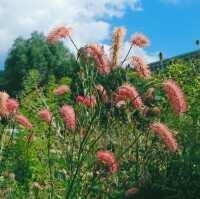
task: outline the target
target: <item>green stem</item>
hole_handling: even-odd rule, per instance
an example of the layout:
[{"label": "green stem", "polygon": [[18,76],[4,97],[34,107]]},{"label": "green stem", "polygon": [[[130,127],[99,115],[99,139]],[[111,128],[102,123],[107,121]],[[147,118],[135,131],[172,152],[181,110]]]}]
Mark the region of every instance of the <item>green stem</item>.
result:
[{"label": "green stem", "polygon": [[125,62],[127,58],[130,53],[131,50],[133,46],[133,45],[132,43],[127,54],[123,61],[122,60],[121,65]]},{"label": "green stem", "polygon": [[8,146],[11,145],[14,135],[15,124],[14,123],[10,138],[5,149],[5,151],[2,158],[0,168],[0,172],[2,172],[2,170],[5,164],[6,164],[6,160],[10,152],[11,148],[11,147]]},{"label": "green stem", "polygon": [[26,157],[25,155],[26,159],[26,176],[25,191],[25,199],[28,198],[29,187],[28,186],[28,177],[29,163],[29,156],[28,158],[29,150],[29,143],[25,144],[27,145],[26,150]]},{"label": "green stem", "polygon": [[48,161],[49,173],[50,183],[51,185],[50,198],[53,198],[53,190],[54,192],[53,187],[53,180],[52,176],[51,161],[50,154],[50,150],[51,142],[50,144],[51,139],[50,141],[51,133],[51,122],[49,125],[48,135],[47,133],[48,143],[47,142],[48,155]]}]

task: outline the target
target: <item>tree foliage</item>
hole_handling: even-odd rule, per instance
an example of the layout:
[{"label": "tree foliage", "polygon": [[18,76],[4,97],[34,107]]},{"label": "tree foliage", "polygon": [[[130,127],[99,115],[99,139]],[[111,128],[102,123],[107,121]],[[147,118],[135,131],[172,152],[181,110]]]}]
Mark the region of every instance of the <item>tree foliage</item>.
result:
[{"label": "tree foliage", "polygon": [[0,86],[0,90],[4,90],[8,91],[12,95],[13,95],[22,88],[22,83],[23,79],[28,73],[29,69],[36,69],[40,73],[41,79],[42,84],[47,83],[49,75],[54,75],[57,80],[65,76],[72,76],[74,73],[75,59],[73,54],[68,49],[64,47],[63,43],[59,42],[55,45],[49,44],[45,37],[42,33],[34,32],[31,34],[31,38],[27,39],[21,38],[23,37],[18,37],[15,41],[11,49],[5,62],[5,67],[4,71],[1,71],[0,77],[1,81]]}]

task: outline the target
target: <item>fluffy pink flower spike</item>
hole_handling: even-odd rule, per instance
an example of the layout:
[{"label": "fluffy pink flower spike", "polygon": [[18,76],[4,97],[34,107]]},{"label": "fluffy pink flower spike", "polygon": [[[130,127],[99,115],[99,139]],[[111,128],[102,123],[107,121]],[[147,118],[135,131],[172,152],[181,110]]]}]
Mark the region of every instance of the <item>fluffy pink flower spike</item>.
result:
[{"label": "fluffy pink flower spike", "polygon": [[10,98],[10,100],[9,98],[6,102],[6,107],[8,115],[10,115],[13,111],[14,113],[14,109],[15,111],[19,106],[19,102],[15,99]]},{"label": "fluffy pink flower spike", "polygon": [[102,46],[95,44],[88,44],[85,48],[85,52],[91,56],[91,58],[92,56],[97,67],[99,74],[109,74],[110,72],[110,66],[107,55],[106,55]]},{"label": "fluffy pink flower spike", "polygon": [[9,98],[9,95],[5,92],[0,92],[0,114],[2,117],[6,117],[7,114],[6,111],[7,113],[6,108],[6,102]]},{"label": "fluffy pink flower spike", "polygon": [[175,153],[178,149],[178,145],[176,140],[173,135],[170,131],[170,130],[166,125],[159,122],[154,122],[153,125],[152,123],[150,128],[154,131],[154,132],[160,136],[160,137],[164,142],[167,148],[173,153]]},{"label": "fluffy pink flower spike", "polygon": [[57,42],[61,39],[66,38],[69,36],[71,31],[71,27],[69,27],[65,25],[61,25],[56,27],[47,34],[47,38],[50,44],[51,42],[52,44]]},{"label": "fluffy pink flower spike", "polygon": [[84,96],[77,96],[76,98],[76,102],[79,104],[83,104],[89,106],[90,107],[94,107],[96,103],[96,97],[94,96],[82,97]]},{"label": "fluffy pink flower spike", "polygon": [[109,103],[110,100],[109,99],[106,91],[102,85],[98,85],[97,84],[96,89],[101,96],[102,100],[105,104]]},{"label": "fluffy pink flower spike", "polygon": [[15,119],[15,121],[23,126],[24,128],[29,129],[33,128],[33,124],[25,117],[22,115],[17,115]]},{"label": "fluffy pink flower spike", "polygon": [[48,110],[40,110],[42,111],[38,111],[40,112],[38,113],[42,118],[48,122],[50,122],[52,118],[52,115],[50,111]]},{"label": "fluffy pink flower spike", "polygon": [[19,102],[15,99],[9,98],[9,95],[5,92],[0,92],[0,115],[3,117],[7,117],[16,110],[19,106]]},{"label": "fluffy pink flower spike", "polygon": [[123,99],[125,99],[129,98],[132,103],[133,107],[135,107],[138,111],[139,109],[139,111],[143,109],[144,105],[143,101],[137,90],[133,85],[129,84],[126,84],[122,85],[122,86],[118,88],[118,94],[115,98],[115,103],[117,103]]},{"label": "fluffy pink flower spike", "polygon": [[65,117],[66,123],[66,128],[71,129],[69,130],[75,131],[76,127],[76,121],[75,112],[72,106],[68,105],[63,105],[65,106],[62,106],[60,110],[60,114],[64,117]]},{"label": "fluffy pink flower spike", "polygon": [[133,56],[129,58],[131,59],[131,65],[133,65],[139,77],[140,78],[146,80],[148,80],[151,76],[152,74],[150,70],[148,65],[145,60],[137,56]]},{"label": "fluffy pink flower spike", "polygon": [[67,85],[63,85],[54,90],[54,94],[58,96],[59,96],[70,91],[70,90]]},{"label": "fluffy pink flower spike", "polygon": [[135,33],[132,37],[131,35],[130,43],[141,48],[147,47],[150,43],[149,39],[141,33]]},{"label": "fluffy pink flower spike", "polygon": [[109,167],[110,171],[117,172],[118,170],[118,162],[117,164],[116,159],[113,153],[109,151],[105,150],[101,150],[96,153],[96,157],[100,159],[100,161],[102,161],[106,162],[106,163]]},{"label": "fluffy pink flower spike", "polygon": [[180,114],[180,115],[186,112],[187,108],[186,102],[185,99],[184,94],[181,89],[179,85],[173,80],[172,79],[168,79],[163,83],[164,87],[163,88],[164,90],[168,95],[175,114]]}]

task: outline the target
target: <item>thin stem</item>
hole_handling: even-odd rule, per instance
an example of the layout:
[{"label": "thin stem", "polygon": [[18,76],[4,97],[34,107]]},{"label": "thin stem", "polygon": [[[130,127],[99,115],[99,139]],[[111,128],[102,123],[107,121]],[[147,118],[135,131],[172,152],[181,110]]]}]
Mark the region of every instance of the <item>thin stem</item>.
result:
[{"label": "thin stem", "polygon": [[79,51],[76,45],[72,39],[70,35],[69,36],[69,37],[71,41],[75,48],[76,48],[77,52]]},{"label": "thin stem", "polygon": [[50,150],[50,143],[51,129],[51,122],[49,125],[48,135],[47,133],[48,143],[47,142],[48,157],[48,163],[49,171],[49,175],[51,186],[50,198],[53,198],[53,185],[52,172],[51,165]]},{"label": "thin stem", "polygon": [[127,58],[130,53],[131,50],[133,46],[133,45],[132,43],[127,54],[123,61],[122,60],[121,65],[125,62]]},{"label": "thin stem", "polygon": [[28,183],[28,176],[29,162],[28,153],[29,155],[29,143],[27,143],[26,152],[26,177],[25,192],[25,199],[28,197],[28,190],[29,192]]}]

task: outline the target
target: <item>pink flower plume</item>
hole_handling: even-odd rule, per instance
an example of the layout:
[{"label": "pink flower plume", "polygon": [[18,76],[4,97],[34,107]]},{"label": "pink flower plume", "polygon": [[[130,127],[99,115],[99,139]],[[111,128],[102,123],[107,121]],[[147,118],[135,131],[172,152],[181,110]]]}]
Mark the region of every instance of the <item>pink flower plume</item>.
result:
[{"label": "pink flower plume", "polygon": [[53,43],[52,44],[57,42],[61,39],[66,38],[70,35],[71,29],[71,28],[65,25],[62,25],[58,26],[52,29],[47,35],[47,41],[48,39],[49,43]]},{"label": "pink flower plume", "polygon": [[96,88],[97,92],[98,90],[99,95],[101,95],[102,100],[105,104],[109,103],[109,99],[107,94],[106,91],[102,85],[97,85]]},{"label": "pink flower plume", "polygon": [[133,85],[129,84],[126,84],[122,85],[122,86],[118,88],[118,96],[116,96],[115,101],[115,103],[117,103],[123,99],[129,98],[133,106],[138,110],[142,110],[143,106],[144,108],[144,104],[142,100],[142,99],[137,90]]},{"label": "pink flower plume", "polygon": [[22,115],[18,115],[15,117],[15,121],[23,126],[24,128],[29,129],[33,128],[33,124],[25,117]]},{"label": "pink flower plume", "polygon": [[9,98],[9,95],[5,92],[0,92],[0,115],[3,117],[7,117],[16,110],[19,106],[19,102],[15,99]]},{"label": "pink flower plume", "polygon": [[69,130],[75,131],[76,127],[76,119],[75,112],[72,106],[68,105],[65,105],[61,107],[60,110],[60,114],[64,117],[65,117],[66,124],[66,128],[71,129]]},{"label": "pink flower plume", "polygon": [[76,101],[78,104],[82,104],[86,105],[90,107],[94,107],[96,103],[96,97],[94,96],[82,97],[84,96],[77,96]]},{"label": "pink flower plume", "polygon": [[106,163],[109,167],[110,171],[117,172],[118,170],[118,162],[117,164],[116,159],[113,153],[109,151],[105,150],[101,150],[96,153],[96,157],[100,159],[100,161],[102,161],[106,162]]},{"label": "pink flower plume", "polygon": [[52,115],[50,111],[48,110],[40,110],[42,111],[38,111],[40,112],[38,113],[42,118],[48,122],[50,122],[52,118]]},{"label": "pink flower plume", "polygon": [[145,60],[137,56],[133,56],[129,58],[131,59],[131,65],[133,65],[137,73],[140,78],[146,80],[150,78],[152,74],[150,70],[148,65],[147,64]]},{"label": "pink flower plume", "polygon": [[70,89],[69,89],[67,85],[63,85],[54,90],[54,94],[58,96],[63,94],[69,92]]},{"label": "pink flower plume", "polygon": [[169,98],[170,101],[174,111],[177,114],[182,114],[186,112],[187,108],[186,102],[185,99],[184,94],[181,89],[179,85],[173,80],[172,79],[168,79],[163,83],[164,87],[163,86],[164,91],[168,94]]},{"label": "pink flower plume", "polygon": [[159,122],[155,122],[153,123],[152,123],[150,128],[156,133],[157,133],[164,142],[166,146],[170,151],[174,153],[175,152],[177,151],[178,147],[177,141],[176,140],[173,135],[170,131],[168,127],[164,124]]},{"label": "pink flower plume", "polygon": [[15,99],[10,98],[8,99],[7,99],[6,103],[7,115],[9,115],[15,110],[19,107],[19,102]]},{"label": "pink flower plume", "polygon": [[9,98],[9,95],[5,92],[0,92],[0,114],[2,117],[6,117],[7,113],[6,108],[6,102]]},{"label": "pink flower plume", "polygon": [[130,43],[132,43],[132,44],[141,48],[147,47],[150,43],[149,39],[141,33],[135,33],[132,37],[131,35]]},{"label": "pink flower plume", "polygon": [[85,48],[85,52],[91,56],[91,58],[92,56],[97,67],[99,74],[109,74],[110,72],[110,66],[107,55],[106,55],[102,46],[95,44],[88,44]]}]

